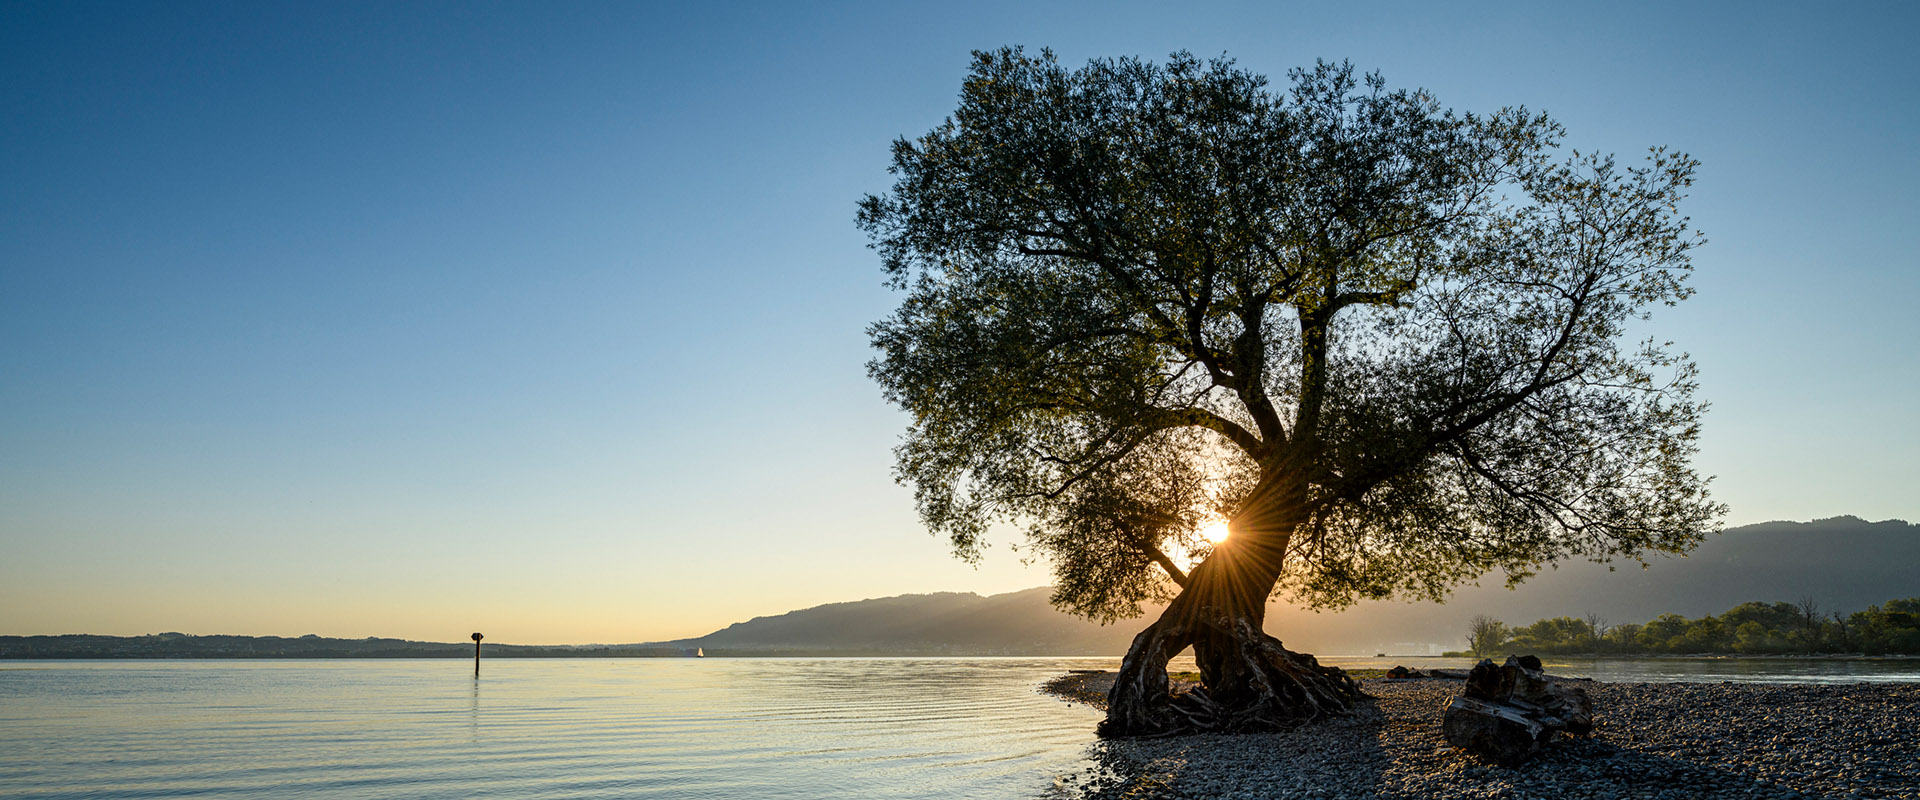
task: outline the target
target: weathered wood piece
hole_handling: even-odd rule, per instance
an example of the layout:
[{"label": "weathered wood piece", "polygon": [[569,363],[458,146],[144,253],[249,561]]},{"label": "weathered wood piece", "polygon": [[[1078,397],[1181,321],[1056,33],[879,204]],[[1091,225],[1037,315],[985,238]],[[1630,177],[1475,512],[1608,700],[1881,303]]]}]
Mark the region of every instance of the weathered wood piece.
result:
[{"label": "weathered wood piece", "polygon": [[1443,717],[1443,734],[1452,745],[1490,762],[1509,767],[1518,766],[1560,732],[1584,736],[1593,730],[1591,703],[1583,688],[1546,677],[1537,658],[1530,656],[1510,656],[1504,665],[1496,667],[1491,660],[1483,660],[1466,675],[1463,695],[1452,699]]}]

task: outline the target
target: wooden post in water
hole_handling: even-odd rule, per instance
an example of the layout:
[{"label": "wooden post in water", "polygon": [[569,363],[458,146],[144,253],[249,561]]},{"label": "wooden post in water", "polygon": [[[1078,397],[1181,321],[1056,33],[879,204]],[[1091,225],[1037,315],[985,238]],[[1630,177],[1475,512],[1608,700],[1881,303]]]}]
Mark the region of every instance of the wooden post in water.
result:
[{"label": "wooden post in water", "polygon": [[475,644],[475,659],[474,674],[476,678],[479,676],[480,668],[481,647],[482,633],[476,632],[470,635]]}]

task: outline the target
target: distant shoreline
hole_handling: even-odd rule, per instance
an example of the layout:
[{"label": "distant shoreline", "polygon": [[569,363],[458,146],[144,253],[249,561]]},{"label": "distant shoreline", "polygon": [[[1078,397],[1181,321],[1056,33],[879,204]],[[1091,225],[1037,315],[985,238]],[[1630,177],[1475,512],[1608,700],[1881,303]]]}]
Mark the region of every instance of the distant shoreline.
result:
[{"label": "distant shoreline", "polygon": [[[1869,655],[1861,653],[1812,653],[1802,654],[1780,653],[1718,653],[1710,652],[1686,654],[1548,654],[1540,656],[1544,661],[1565,660],[1618,660],[1623,661],[1646,660],[1826,660],[1853,661],[1893,661],[1920,660],[1920,654],[1891,654]],[[1498,658],[1494,656],[1444,655],[1440,656],[1390,656],[1386,658],[1452,658],[1465,659]]]},{"label": "distant shoreline", "polygon": [[[291,640],[278,637],[255,637],[251,650],[243,637],[188,637],[185,643],[155,643],[148,637],[82,637],[80,642],[47,641],[76,638],[0,636],[0,661],[88,660],[380,660],[409,659],[454,660],[474,658],[471,643],[403,642],[396,646],[389,639],[373,645],[350,639]],[[1119,660],[1124,654],[905,651],[892,650],[705,648],[704,658],[1074,658]],[[672,648],[649,645],[518,645],[486,643],[481,651],[484,659],[693,659],[692,648]],[[1920,654],[1869,655],[1858,653],[1784,654],[1700,653],[1686,654],[1572,654],[1544,655],[1547,661],[1755,661],[1902,662],[1920,660]],[[1469,655],[1399,655],[1322,655],[1326,658],[1351,658],[1378,661],[1402,660],[1414,664],[1426,659],[1477,660]],[[201,640],[216,640],[212,647],[193,646]],[[292,641],[307,645],[288,647],[278,643]]]},{"label": "distant shoreline", "polygon": [[[86,634],[18,636],[0,635],[0,660],[233,659],[470,659],[475,656],[472,642],[443,643],[374,637],[350,639],[311,635],[296,637],[164,633],[144,636],[113,636]],[[481,645],[482,658],[718,658],[741,657],[975,657],[980,656],[1120,658],[1120,653],[1086,655],[1022,652],[957,652],[928,649],[765,647],[714,647],[693,640],[658,643],[566,645],[521,645],[487,642]]]},{"label": "distant shoreline", "polygon": [[[0,654],[0,662],[65,661],[280,661],[303,660],[457,660],[474,658],[470,647],[465,653],[447,654],[425,653],[353,653],[219,654]],[[825,658],[914,659],[1121,659],[1123,655],[905,652],[789,651],[707,652],[705,659],[778,658],[812,659]],[[1639,655],[1569,656],[1563,655],[1543,657],[1549,664],[1558,661],[1792,661],[1893,662],[1920,661],[1920,655],[1896,654],[1871,656],[1828,654],[1800,655],[1755,654]],[[551,652],[495,652],[489,644],[484,659],[699,660],[688,656],[612,650],[558,650]],[[1387,660],[1439,659],[1470,660],[1470,657],[1436,656],[1350,656],[1356,658]]]}]

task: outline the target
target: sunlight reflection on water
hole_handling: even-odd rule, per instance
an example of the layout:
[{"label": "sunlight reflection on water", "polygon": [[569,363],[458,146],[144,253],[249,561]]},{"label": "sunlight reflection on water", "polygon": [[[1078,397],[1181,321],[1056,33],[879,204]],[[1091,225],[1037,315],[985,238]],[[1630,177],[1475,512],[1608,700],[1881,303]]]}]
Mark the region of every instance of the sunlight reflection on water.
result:
[{"label": "sunlight reflection on water", "polygon": [[[1068,669],[1112,669],[1117,658],[904,658],[898,659],[498,659],[477,682],[460,660],[0,662],[0,795],[23,798],[122,798],[209,795],[321,798],[804,798],[838,796],[952,798],[1036,796],[1086,758],[1098,713],[1036,693],[1037,684]],[[1610,680],[1744,680],[1819,682],[1920,679],[1920,661],[1873,662],[1788,659],[1547,660],[1551,672]],[[1328,657],[1322,662],[1345,667],[1464,667],[1468,659]]]}]

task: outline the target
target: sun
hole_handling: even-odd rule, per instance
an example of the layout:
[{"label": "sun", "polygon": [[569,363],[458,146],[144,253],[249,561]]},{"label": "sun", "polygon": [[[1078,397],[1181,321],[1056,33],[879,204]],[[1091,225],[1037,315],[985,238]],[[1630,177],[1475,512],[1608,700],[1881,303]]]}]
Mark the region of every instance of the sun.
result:
[{"label": "sun", "polygon": [[1229,525],[1224,519],[1210,524],[1200,529],[1199,534],[1209,542],[1217,545],[1229,537]]}]

